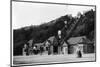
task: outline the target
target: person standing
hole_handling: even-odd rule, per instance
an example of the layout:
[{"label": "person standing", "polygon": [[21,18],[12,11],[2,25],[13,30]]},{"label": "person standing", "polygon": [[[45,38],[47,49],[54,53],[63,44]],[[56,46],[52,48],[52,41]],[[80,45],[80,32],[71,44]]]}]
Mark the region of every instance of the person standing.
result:
[{"label": "person standing", "polygon": [[79,50],[79,46],[77,52],[77,57],[80,58],[82,57],[82,53],[80,48]]}]

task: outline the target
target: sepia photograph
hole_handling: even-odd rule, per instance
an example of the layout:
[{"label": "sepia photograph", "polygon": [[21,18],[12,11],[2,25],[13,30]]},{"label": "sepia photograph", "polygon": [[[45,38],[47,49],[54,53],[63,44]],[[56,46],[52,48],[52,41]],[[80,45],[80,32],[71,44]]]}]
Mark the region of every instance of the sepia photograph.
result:
[{"label": "sepia photograph", "polygon": [[86,62],[95,62],[96,60],[96,6],[94,5],[87,5],[75,4],[57,3],[42,2],[38,2],[32,1],[34,2],[28,1],[22,1],[12,0],[11,3],[11,25],[12,35],[11,54],[12,58],[11,60],[12,66],[16,66],[35,65],[52,64],[67,63]]}]

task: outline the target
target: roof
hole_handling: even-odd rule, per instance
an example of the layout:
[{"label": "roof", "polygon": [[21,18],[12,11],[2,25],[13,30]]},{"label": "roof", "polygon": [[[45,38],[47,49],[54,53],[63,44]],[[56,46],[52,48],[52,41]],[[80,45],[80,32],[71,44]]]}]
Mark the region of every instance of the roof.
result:
[{"label": "roof", "polygon": [[50,40],[52,43],[53,41],[55,37],[56,36],[51,36],[53,37],[49,37],[48,40]]},{"label": "roof", "polygon": [[30,44],[34,43],[33,42],[33,39],[32,39],[27,42]]},{"label": "roof", "polygon": [[82,37],[72,37],[68,40],[69,44],[75,44],[83,42],[83,39],[81,38],[87,38],[84,36],[80,36]]},{"label": "roof", "polygon": [[63,46],[67,46],[67,43],[65,42],[64,41]]}]

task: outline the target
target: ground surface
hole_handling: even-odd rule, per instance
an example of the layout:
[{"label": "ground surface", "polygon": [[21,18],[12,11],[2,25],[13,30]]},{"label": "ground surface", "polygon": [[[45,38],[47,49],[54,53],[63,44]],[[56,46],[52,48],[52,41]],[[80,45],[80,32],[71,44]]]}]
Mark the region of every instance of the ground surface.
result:
[{"label": "ground surface", "polygon": [[74,62],[87,61],[95,61],[95,54],[83,54],[82,58],[77,58],[77,55],[73,54],[68,54],[70,55],[65,54],[67,55],[39,55],[25,56],[14,56],[13,59],[13,64],[18,65],[16,64],[21,65],[28,65],[32,64],[33,65],[38,64],[42,64],[53,63],[57,63],[70,62]]}]

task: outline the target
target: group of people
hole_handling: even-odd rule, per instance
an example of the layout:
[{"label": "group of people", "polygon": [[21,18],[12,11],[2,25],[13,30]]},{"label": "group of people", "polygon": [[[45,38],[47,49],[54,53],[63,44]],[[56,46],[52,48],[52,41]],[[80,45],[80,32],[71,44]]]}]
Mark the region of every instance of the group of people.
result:
[{"label": "group of people", "polygon": [[43,46],[39,46],[41,47],[39,49],[36,45],[34,46],[29,46],[26,44],[24,44],[23,51],[22,50],[24,56],[25,55],[34,55],[32,54],[36,55],[40,53],[41,55],[44,50]]}]

